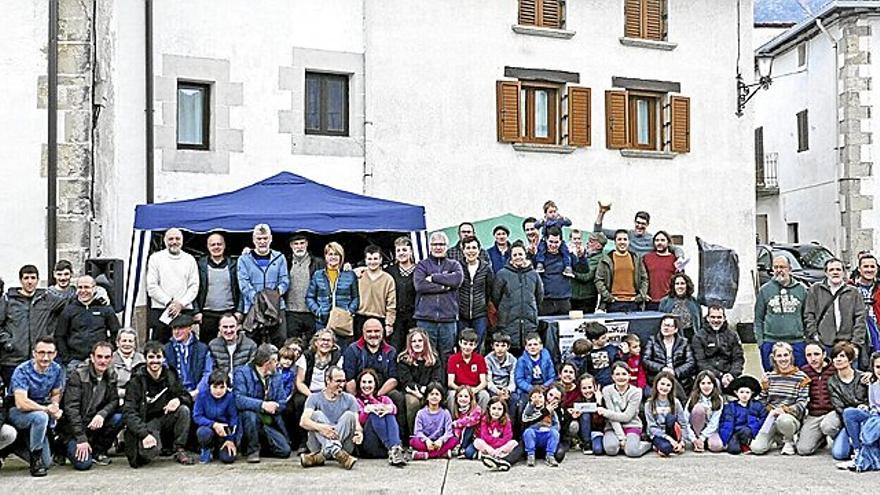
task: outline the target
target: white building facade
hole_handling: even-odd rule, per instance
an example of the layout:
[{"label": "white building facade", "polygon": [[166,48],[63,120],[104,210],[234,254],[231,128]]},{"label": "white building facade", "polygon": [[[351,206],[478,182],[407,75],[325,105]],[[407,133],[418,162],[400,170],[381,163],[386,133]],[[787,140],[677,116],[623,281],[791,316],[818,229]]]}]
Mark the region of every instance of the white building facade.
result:
[{"label": "white building facade", "polygon": [[[691,261],[686,270],[696,278],[698,272],[695,236],[732,248],[740,255],[740,291],[735,314],[751,314],[755,208],[751,116],[736,118],[735,68],[741,51],[743,69],[751,68],[751,33],[752,11],[752,1],[608,0],[507,0],[457,3],[390,0],[263,1],[257,6],[231,0],[118,2],[97,0],[94,12],[76,1],[60,0],[61,17],[86,21],[79,40],[85,50],[66,83],[82,82],[83,108],[69,118],[83,123],[63,137],[82,144],[83,167],[75,168],[59,153],[59,181],[68,172],[84,184],[82,209],[69,208],[78,223],[60,254],[127,258],[134,206],[146,200],[146,42],[152,43],[154,201],[194,197],[235,189],[285,169],[338,188],[425,205],[430,229],[510,212],[538,216],[545,200],[553,199],[578,228],[591,229],[598,199],[613,202],[605,227],[630,227],[636,210],[652,213],[652,230],[663,229],[682,238]],[[17,93],[6,108],[25,117],[14,135],[0,134],[5,153],[15,153],[17,166],[4,165],[0,191],[9,210],[23,189],[33,192],[33,205],[0,223],[19,232],[21,241],[5,238],[3,275],[8,281],[21,263],[45,264],[45,178],[40,176],[46,114],[40,82],[45,79],[45,7],[18,6],[4,22],[17,23],[22,55],[0,60],[4,73],[19,73],[3,94]],[[144,4],[152,6],[153,28],[148,38]]]},{"label": "white building facade", "polygon": [[829,4],[810,18],[786,30],[757,48],[757,53],[773,55],[772,86],[755,97],[751,104],[755,109],[755,157],[757,204],[757,236],[763,242],[817,242],[826,246],[848,263],[861,251],[875,249],[880,239],[877,227],[880,196],[873,175],[873,158],[880,150],[873,137],[874,103],[878,96],[871,61],[879,53],[880,39],[875,34],[880,27],[880,9],[874,1],[837,1]]}]

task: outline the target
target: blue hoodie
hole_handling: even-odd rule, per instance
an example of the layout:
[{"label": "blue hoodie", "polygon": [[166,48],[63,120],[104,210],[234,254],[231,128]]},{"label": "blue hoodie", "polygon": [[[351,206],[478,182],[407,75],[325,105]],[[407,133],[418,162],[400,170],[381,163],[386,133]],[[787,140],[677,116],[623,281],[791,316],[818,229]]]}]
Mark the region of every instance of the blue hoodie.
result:
[{"label": "blue hoodie", "polygon": [[517,361],[515,372],[515,379],[518,392],[527,395],[535,385],[549,386],[555,382],[557,375],[548,349],[542,349],[538,359],[534,359],[525,351]]},{"label": "blue hoodie", "polygon": [[724,406],[720,422],[719,431],[720,436],[725,446],[736,431],[746,426],[750,428],[753,438],[756,437],[767,415],[766,408],[757,400],[751,399],[748,405],[744,407],[737,401],[730,402]]},{"label": "blue hoodie", "polygon": [[230,435],[225,438],[234,442],[240,438],[241,430],[238,417],[238,410],[235,403],[235,394],[231,389],[222,397],[218,399],[213,396],[210,391],[210,387],[200,388],[199,393],[196,398],[193,408],[193,421],[199,427],[206,427],[211,428],[215,422],[224,423],[229,426]]}]

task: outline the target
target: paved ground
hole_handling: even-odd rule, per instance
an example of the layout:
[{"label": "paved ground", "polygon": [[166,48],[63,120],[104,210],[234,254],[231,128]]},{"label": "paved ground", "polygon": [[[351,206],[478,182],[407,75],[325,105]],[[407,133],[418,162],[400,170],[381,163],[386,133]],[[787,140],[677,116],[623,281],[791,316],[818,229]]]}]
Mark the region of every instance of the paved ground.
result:
[{"label": "paved ground", "polygon": [[[95,493],[206,493],[262,494],[273,493],[384,493],[393,494],[432,493],[480,493],[494,495],[498,493],[615,493],[740,493],[870,493],[868,487],[880,484],[880,473],[855,474],[836,470],[828,453],[806,458],[794,458],[773,454],[764,457],[688,453],[677,458],[662,459],[650,454],[641,459],[593,457],[574,452],[556,470],[540,464],[532,469],[519,464],[507,473],[487,472],[479,462],[461,460],[415,462],[402,469],[391,468],[385,461],[360,461],[350,473],[331,463],[324,467],[305,470],[292,461],[265,460],[259,465],[244,464],[180,466],[169,460],[136,470],[129,468],[123,458],[116,458],[113,465],[90,472],[75,472],[68,466],[52,469],[48,477],[40,479],[29,478],[25,464],[11,460],[0,473],[0,493],[45,493],[47,489],[60,494]],[[192,476],[194,483],[179,483]]]}]

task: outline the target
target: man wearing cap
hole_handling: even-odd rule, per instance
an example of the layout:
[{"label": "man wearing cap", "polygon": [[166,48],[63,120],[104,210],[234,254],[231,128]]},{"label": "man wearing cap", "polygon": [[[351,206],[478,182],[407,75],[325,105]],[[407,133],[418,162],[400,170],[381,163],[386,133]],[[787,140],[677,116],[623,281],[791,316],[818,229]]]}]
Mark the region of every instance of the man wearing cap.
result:
[{"label": "man wearing cap", "polygon": [[151,255],[148,260],[146,284],[151,303],[149,318],[150,334],[148,340],[157,340],[165,344],[170,338],[171,328],[160,320],[164,312],[172,319],[185,312],[192,313],[199,288],[198,268],[195,258],[182,250],[183,240],[182,232],[176,228],[171,228],[163,235],[166,248]]},{"label": "man wearing cap", "polygon": [[197,340],[192,333],[192,327],[195,321],[191,315],[181,314],[170,323],[172,330],[172,338],[165,346],[165,357],[166,365],[176,371],[181,385],[194,399],[197,394],[199,382],[208,377],[213,369],[213,363],[208,346],[204,343]]},{"label": "man wearing cap", "polygon": [[572,290],[571,306],[572,310],[580,310],[586,313],[594,313],[598,303],[598,294],[595,284],[596,269],[603,254],[603,249],[608,240],[603,232],[590,232],[586,246],[583,242],[583,232],[574,228],[570,234],[571,245],[570,250],[575,257],[572,267],[574,274],[574,278],[571,282]]},{"label": "man wearing cap", "polygon": [[324,268],[325,264],[321,258],[311,255],[308,249],[309,245],[308,239],[302,232],[290,236],[289,243],[292,253],[289,266],[289,287],[285,297],[286,303],[286,329],[287,337],[301,337],[304,343],[308,344],[316,330],[314,315],[310,312],[305,302],[310,280],[317,270]]},{"label": "man wearing cap", "polygon": [[510,256],[509,229],[503,225],[494,226],[493,235],[495,239],[493,246],[488,249],[487,253],[490,259],[493,272],[497,273],[503,266],[509,262]]}]

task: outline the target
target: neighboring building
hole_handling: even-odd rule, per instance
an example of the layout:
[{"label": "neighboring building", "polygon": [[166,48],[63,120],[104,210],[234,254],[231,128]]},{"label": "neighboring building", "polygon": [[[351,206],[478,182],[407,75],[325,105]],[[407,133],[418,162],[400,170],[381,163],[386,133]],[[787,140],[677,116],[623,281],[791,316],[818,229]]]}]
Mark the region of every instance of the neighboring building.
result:
[{"label": "neighboring building", "polygon": [[754,107],[757,212],[757,234],[760,241],[795,242],[820,242],[849,262],[860,250],[874,249],[880,240],[877,228],[880,196],[873,175],[873,158],[879,151],[872,135],[873,105],[878,91],[872,81],[871,59],[877,57],[880,40],[874,33],[880,32],[880,1],[833,1],[758,48],[756,52],[774,55],[772,87],[755,96],[750,105]]},{"label": "neighboring building", "polygon": [[[750,116],[735,118],[737,53],[751,54],[752,0],[681,2],[666,0],[615,0],[602,3],[554,0],[512,0],[456,3],[397,0],[261,1],[258,6],[229,0],[151,1],[152,6],[155,201],[199,196],[239,187],[285,169],[339,188],[426,205],[429,228],[511,212],[538,215],[545,200],[552,198],[577,227],[591,228],[598,198],[614,202],[605,225],[631,228],[634,211],[647,209],[652,215],[651,230],[664,229],[684,239],[691,275],[698,274],[695,236],[736,249],[740,256],[741,281],[749,280],[754,260],[754,198],[750,162],[753,125]],[[63,26],[80,26],[84,54],[67,83],[81,82],[83,103],[70,120],[71,141],[82,142],[81,168],[61,156],[64,171],[83,172],[82,209],[82,235],[69,244],[81,256],[127,257],[134,204],[145,202],[145,3],[97,0],[95,13],[88,2],[61,0]],[[19,218],[0,221],[8,229],[19,228],[29,250],[5,238],[3,276],[43,251],[45,181],[37,175],[39,141],[45,141],[44,113],[35,109],[39,77],[45,73],[45,9],[20,7],[0,22],[24,25],[18,34],[31,51],[18,62],[0,61],[4,73],[17,72],[17,94],[12,110],[27,115],[29,124],[19,143],[3,140],[5,148],[22,148],[15,176],[26,177],[36,203]],[[741,289],[736,314],[751,314],[752,291]],[[752,66],[748,55],[741,67]]]}]

